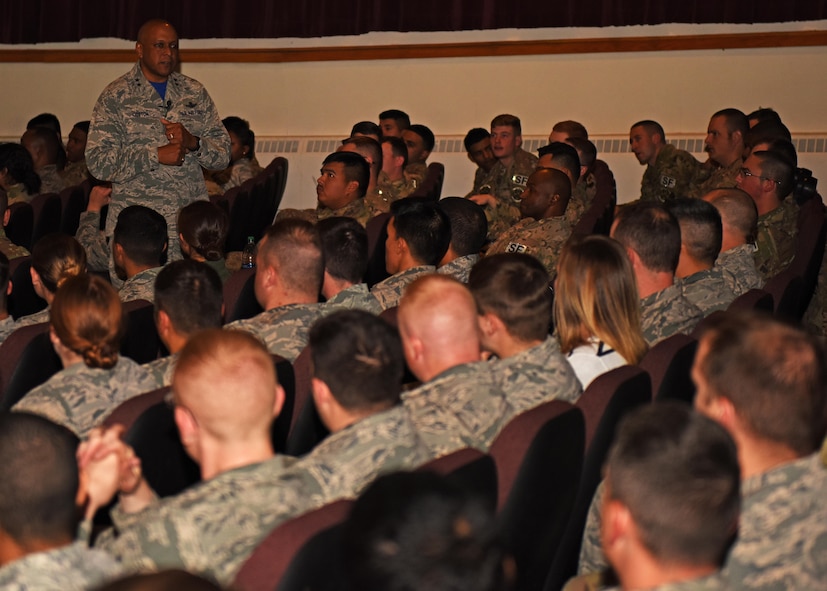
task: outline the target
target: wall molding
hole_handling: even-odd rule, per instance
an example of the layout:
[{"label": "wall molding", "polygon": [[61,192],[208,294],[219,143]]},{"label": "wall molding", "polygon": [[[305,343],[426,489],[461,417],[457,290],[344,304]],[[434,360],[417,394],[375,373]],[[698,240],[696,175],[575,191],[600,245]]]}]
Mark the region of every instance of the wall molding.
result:
[{"label": "wall molding", "polygon": [[[827,31],[805,31],[664,36],[512,41],[362,46],[342,46],[295,48],[228,49],[185,49],[181,51],[181,61],[192,63],[278,63],[418,59],[604,53],[682,51],[827,46]],[[130,63],[136,60],[133,49],[118,50],[106,49],[27,49],[0,49],[0,63],[100,63],[117,62]]]}]

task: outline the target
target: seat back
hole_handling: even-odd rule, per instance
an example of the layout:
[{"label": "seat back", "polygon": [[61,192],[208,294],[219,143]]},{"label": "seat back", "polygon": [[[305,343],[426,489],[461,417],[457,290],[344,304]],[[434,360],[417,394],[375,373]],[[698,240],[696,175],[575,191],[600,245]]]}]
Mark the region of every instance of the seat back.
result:
[{"label": "seat back", "polygon": [[516,588],[529,591],[542,588],[565,531],[567,522],[575,503],[583,461],[585,431],[583,414],[580,410],[563,401],[551,401],[517,416],[505,427],[492,444],[489,452],[495,461],[498,473],[499,521],[505,544],[516,560],[518,576]]},{"label": "seat back", "polygon": [[10,278],[14,291],[8,296],[8,312],[16,319],[39,312],[47,307],[47,302],[35,292],[31,277],[31,256],[14,259],[14,265],[10,264]]},{"label": "seat back", "polygon": [[433,472],[447,477],[447,479],[468,491],[480,496],[491,511],[495,512],[497,501],[497,472],[493,457],[478,450],[470,448],[464,448],[430,461],[419,467],[417,471]]},{"label": "seat back", "polygon": [[47,234],[59,232],[61,228],[62,204],[60,195],[56,193],[44,193],[34,197],[31,202],[33,213],[33,228],[31,241],[32,247],[41,238]]},{"label": "seat back", "polygon": [[646,354],[639,364],[651,377],[653,400],[668,399],[682,400],[691,404],[694,398],[695,388],[690,376],[691,369],[697,348],[697,340],[690,336],[678,333],[667,338],[654,345]]},{"label": "seat back", "polygon": [[421,185],[412,192],[408,197],[419,197],[427,199],[431,201],[439,201],[441,195],[445,172],[444,165],[438,162],[432,162],[427,167],[426,177]]},{"label": "seat back", "polygon": [[19,328],[6,338],[0,346],[0,391],[2,395],[0,410],[8,410],[32,389],[40,385],[62,369],[62,364],[51,343],[48,322]]},{"label": "seat back", "polygon": [[805,308],[802,308],[804,283],[803,277],[790,267],[770,278],[766,283],[763,289],[772,295],[775,305],[774,315],[779,318],[797,323],[802,319]]},{"label": "seat back", "polygon": [[88,197],[91,190],[91,182],[88,179],[79,185],[65,188],[60,194],[60,198],[62,203],[62,210],[60,226],[60,232],[74,236],[78,230],[80,217],[87,207]]},{"label": "seat back", "polygon": [[18,202],[10,205],[8,209],[9,213],[9,221],[5,228],[6,236],[14,243],[31,251],[32,241],[32,235],[34,227],[34,211],[29,203]]},{"label": "seat back", "polygon": [[154,317],[154,307],[151,302],[144,300],[133,300],[123,304],[124,313],[126,317],[126,329],[123,340],[121,341],[120,354],[131,359],[137,363],[142,364],[155,360],[168,353],[159,337]]},{"label": "seat back", "polygon": [[242,591],[273,591],[277,589],[287,591],[303,591],[309,589],[317,591],[334,589],[343,579],[341,565],[341,525],[350,513],[353,501],[339,500],[285,522],[274,529],[258,546],[236,575],[233,588]]},{"label": "seat back", "polygon": [[295,410],[295,378],[293,366],[289,361],[278,355],[272,355],[278,382],[283,388],[285,395],[284,403],[278,416],[273,422],[271,428],[271,438],[274,449],[277,453],[285,453],[293,415]]},{"label": "seat back", "polygon": [[149,408],[164,402],[166,396],[171,390],[170,386],[166,386],[128,399],[116,407],[102,423],[102,427],[110,427],[116,424],[122,425],[127,433],[132,427],[137,419]]},{"label": "seat back", "polygon": [[737,297],[727,308],[728,311],[743,310],[750,310],[763,311],[771,314],[774,309],[773,295],[762,289],[752,289]]},{"label": "seat back", "polygon": [[225,322],[227,323],[242,319],[252,318],[263,311],[255,296],[255,268],[251,269],[241,269],[233,273],[226,281],[223,286],[223,295],[225,310]]},{"label": "seat back", "polygon": [[385,264],[385,245],[387,238],[387,225],[390,218],[390,213],[383,213],[372,218],[367,222],[366,229],[368,240],[368,267],[365,276],[365,282],[371,287],[389,276]]}]

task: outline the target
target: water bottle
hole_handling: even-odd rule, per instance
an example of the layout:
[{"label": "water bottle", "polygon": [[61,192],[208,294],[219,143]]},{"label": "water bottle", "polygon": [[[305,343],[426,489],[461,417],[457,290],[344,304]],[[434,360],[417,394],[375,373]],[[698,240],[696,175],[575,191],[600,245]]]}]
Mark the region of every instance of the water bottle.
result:
[{"label": "water bottle", "polygon": [[255,267],[255,258],[256,248],[254,236],[247,236],[247,242],[242,253],[242,263],[241,268],[250,269]]}]

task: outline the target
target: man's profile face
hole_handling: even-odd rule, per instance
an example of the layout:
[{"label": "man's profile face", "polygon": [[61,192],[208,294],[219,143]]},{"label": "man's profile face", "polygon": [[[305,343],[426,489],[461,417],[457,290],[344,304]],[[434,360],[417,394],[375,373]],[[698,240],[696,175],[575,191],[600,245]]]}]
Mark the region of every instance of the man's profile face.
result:
[{"label": "man's profile face", "polygon": [[158,83],[165,82],[178,65],[178,36],[172,25],[160,23],[149,27],[143,32],[136,45],[136,50],[138,54],[142,71],[147,80]]},{"label": "man's profile face", "polygon": [[497,159],[510,158],[520,146],[522,142],[521,135],[517,134],[515,129],[511,126],[497,126],[491,128],[491,143],[494,155]]},{"label": "man's profile face", "polygon": [[78,162],[83,160],[85,156],[85,150],[87,139],[87,134],[81,129],[76,127],[71,130],[66,144],[67,158],[68,162]]},{"label": "man's profile face", "polygon": [[469,159],[479,167],[486,171],[491,169],[496,161],[492,149],[490,137],[487,137],[471,145],[468,151]]},{"label": "man's profile face", "polygon": [[424,139],[416,133],[406,128],[402,133],[401,137],[405,143],[408,150],[408,163],[424,163],[431,152],[425,148]]},{"label": "man's profile face", "polygon": [[711,118],[708,128],[707,135],[705,141],[705,150],[709,155],[710,159],[723,166],[729,164],[727,161],[737,149],[737,140],[732,132],[731,134],[726,125],[726,119],[723,115]]},{"label": "man's profile face", "polygon": [[396,119],[380,119],[380,126],[382,134],[382,137],[402,137],[402,130],[399,125]]},{"label": "man's profile face", "polygon": [[400,266],[398,242],[398,237],[395,228],[394,218],[391,217],[387,226],[387,234],[385,255],[386,271],[392,275],[398,272]]},{"label": "man's profile face", "polygon": [[637,126],[632,128],[630,132],[630,150],[634,153],[640,164],[654,164],[657,154],[657,146],[654,141],[654,136],[647,131],[645,127],[641,126]]},{"label": "man's profile face", "polygon": [[532,173],[527,182],[526,187],[522,194],[519,206],[521,217],[526,218],[531,218],[538,220],[543,218],[554,200],[554,188],[552,183],[549,179],[549,173],[545,170],[539,170]]},{"label": "man's profile face", "polygon": [[320,204],[332,210],[340,209],[348,204],[354,199],[349,187],[350,183],[346,180],[344,163],[338,162],[331,162],[322,166],[320,176],[317,181],[317,196]]}]

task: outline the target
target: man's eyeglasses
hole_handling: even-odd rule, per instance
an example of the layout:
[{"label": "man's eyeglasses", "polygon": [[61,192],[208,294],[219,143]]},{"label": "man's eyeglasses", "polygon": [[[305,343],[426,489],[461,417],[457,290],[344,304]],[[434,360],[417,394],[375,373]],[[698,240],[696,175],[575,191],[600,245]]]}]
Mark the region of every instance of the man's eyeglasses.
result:
[{"label": "man's eyeglasses", "polygon": [[173,42],[167,43],[159,41],[151,44],[154,49],[161,51],[168,47],[172,51],[178,50],[179,46],[178,42]]},{"label": "man's eyeglasses", "polygon": [[754,177],[765,180],[769,180],[775,184],[780,185],[781,183],[780,181],[767,177],[752,173],[748,168],[742,167],[739,172],[744,177]]}]

